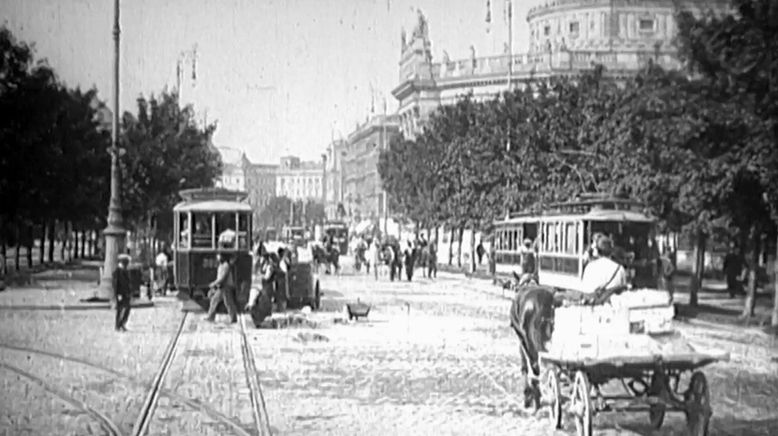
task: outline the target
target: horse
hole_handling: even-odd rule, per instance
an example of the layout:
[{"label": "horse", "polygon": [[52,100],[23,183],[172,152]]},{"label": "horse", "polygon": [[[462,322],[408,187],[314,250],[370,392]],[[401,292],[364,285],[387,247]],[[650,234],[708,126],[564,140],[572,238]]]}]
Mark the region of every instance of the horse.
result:
[{"label": "horse", "polygon": [[522,356],[521,363],[521,371],[524,376],[524,407],[529,407],[534,402],[536,408],[540,408],[540,395],[539,382],[535,376],[531,382],[528,376],[530,370],[537,376],[540,372],[538,357],[539,351],[546,351],[546,344],[550,341],[553,330],[553,325],[555,301],[554,297],[555,291],[551,288],[534,284],[518,287],[520,277],[514,273],[514,285],[517,292],[510,309],[510,324],[519,338]]}]

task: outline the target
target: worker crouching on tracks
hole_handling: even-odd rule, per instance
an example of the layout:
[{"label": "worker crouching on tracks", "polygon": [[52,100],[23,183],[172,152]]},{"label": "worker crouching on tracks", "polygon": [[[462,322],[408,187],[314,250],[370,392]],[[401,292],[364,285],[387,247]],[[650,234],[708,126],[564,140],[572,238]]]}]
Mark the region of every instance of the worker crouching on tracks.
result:
[{"label": "worker crouching on tracks", "polygon": [[274,274],[274,266],[267,252],[263,252],[259,256],[255,278],[259,276],[261,284],[261,288],[252,286],[247,304],[245,310],[251,314],[255,327],[259,327],[266,317],[271,316],[273,307],[272,300],[274,292],[274,285],[275,281]]},{"label": "worker crouching on tracks", "polygon": [[224,253],[220,253],[216,255],[219,262],[216,280],[208,285],[211,289],[209,293],[210,303],[208,313],[206,320],[211,322],[215,321],[216,310],[220,302],[223,301],[227,309],[228,314],[230,318],[230,323],[237,323],[237,313],[235,299],[235,288],[230,261],[229,255]]}]

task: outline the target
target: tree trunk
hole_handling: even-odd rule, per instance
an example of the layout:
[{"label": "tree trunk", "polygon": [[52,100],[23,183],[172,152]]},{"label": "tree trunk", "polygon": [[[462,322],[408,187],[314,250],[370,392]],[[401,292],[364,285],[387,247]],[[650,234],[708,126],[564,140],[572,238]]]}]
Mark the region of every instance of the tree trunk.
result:
[{"label": "tree trunk", "polygon": [[80,242],[79,239],[79,233],[77,229],[74,229],[73,234],[74,243],[73,248],[74,246],[73,253],[73,258],[78,259],[79,257]]},{"label": "tree trunk", "polygon": [[470,240],[470,263],[469,267],[471,273],[475,274],[477,267],[477,258],[476,260],[477,254],[475,248],[475,230],[474,227],[471,231]]},{"label": "tree trunk", "polygon": [[460,268],[462,267],[462,242],[464,231],[464,227],[460,227],[458,231],[458,235],[457,260],[457,267]]},{"label": "tree trunk", "polygon": [[756,291],[757,285],[757,273],[760,261],[759,259],[761,248],[761,233],[756,229],[752,229],[751,238],[752,236],[752,242],[750,245],[751,250],[749,258],[747,262],[748,270],[748,281],[744,303],[743,311],[741,315],[744,318],[749,318],[754,316]]},{"label": "tree trunk", "polygon": [[16,241],[15,262],[15,267],[16,271],[20,271],[20,262],[21,242],[20,233],[18,222],[15,226]]},{"label": "tree trunk", "polygon": [[48,223],[48,237],[49,241],[48,250],[48,262],[53,264],[54,260],[54,250],[56,238],[56,220],[52,220],[52,221]]},{"label": "tree trunk", "polygon": [[448,250],[448,265],[451,266],[453,261],[453,250],[454,238],[455,232],[453,226],[450,231],[449,245]]},{"label": "tree trunk", "polygon": [[706,246],[707,234],[698,231],[695,237],[694,258],[694,263],[690,286],[689,306],[696,307],[698,304],[698,293],[702,286],[702,282],[704,270],[704,263]]},{"label": "tree trunk", "polygon": [[27,229],[26,251],[26,255],[28,268],[33,269],[33,259],[34,237],[34,224],[28,224]]},{"label": "tree trunk", "polygon": [[44,219],[41,224],[41,232],[40,239],[39,256],[40,264],[43,265],[45,264],[45,253],[46,231],[46,222]]},{"label": "tree trunk", "polygon": [[439,228],[437,225],[435,228],[435,232],[434,237],[436,246],[435,249],[437,250],[438,247],[437,246],[439,239]]},{"label": "tree trunk", "polygon": [[5,221],[0,218],[0,257],[2,260],[2,265],[0,265],[0,276],[4,278],[7,274],[7,249],[6,240]]},{"label": "tree trunk", "polygon": [[775,259],[773,259],[773,315],[770,320],[770,324],[774,330],[778,330],[778,232],[775,237]]},{"label": "tree trunk", "polygon": [[80,244],[81,249],[80,258],[85,259],[88,254],[85,247],[86,247],[87,239],[86,231],[82,230],[81,233],[81,246]]},{"label": "tree trunk", "polygon": [[65,257],[65,253],[67,237],[67,222],[63,222],[61,225],[62,229],[60,233],[61,236],[60,241],[60,261],[64,264],[66,260]]}]

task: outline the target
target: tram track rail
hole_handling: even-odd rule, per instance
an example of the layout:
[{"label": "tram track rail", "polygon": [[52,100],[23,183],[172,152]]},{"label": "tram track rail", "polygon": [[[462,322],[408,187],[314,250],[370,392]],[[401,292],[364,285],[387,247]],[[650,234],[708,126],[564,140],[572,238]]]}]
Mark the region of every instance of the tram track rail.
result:
[{"label": "tram track rail", "polygon": [[102,413],[80,400],[51,384],[39,377],[13,365],[4,362],[0,362],[0,367],[16,374],[36,384],[48,392],[59,398],[63,401],[84,412],[101,426],[108,436],[121,436],[122,433],[117,425],[109,418]]},{"label": "tram track rail", "polygon": [[184,312],[177,329],[166,350],[159,368],[153,380],[150,388],[137,419],[133,427],[132,436],[141,436],[147,433],[163,386],[164,380],[170,368],[183,332],[189,312]]},{"label": "tram track rail", "polygon": [[[176,357],[188,317],[186,312],[182,317],[166,349],[159,367],[151,383],[145,382],[109,367],[95,363],[85,359],[46,350],[12,344],[0,343],[0,349],[4,349],[47,357],[108,373],[128,383],[146,388],[145,400],[130,433],[135,436],[148,434],[160,397],[166,397],[182,404],[191,410],[198,411],[225,425],[231,434],[238,436],[258,436],[273,435],[269,422],[264,397],[261,390],[253,354],[246,332],[244,315],[240,317],[241,357],[252,407],[252,414],[254,421],[254,429],[249,428],[242,423],[198,401],[186,398],[164,387],[167,375]],[[110,418],[76,398],[38,376],[10,364],[0,361],[0,367],[16,374],[36,384],[76,408],[85,412],[105,430],[105,434],[120,436],[124,434]]]},{"label": "tram track rail", "polygon": [[252,406],[252,411],[259,436],[272,436],[272,431],[267,413],[265,400],[257,374],[256,366],[253,352],[248,340],[245,325],[245,316],[240,316],[239,320],[241,339],[241,349],[246,379],[249,389]]}]

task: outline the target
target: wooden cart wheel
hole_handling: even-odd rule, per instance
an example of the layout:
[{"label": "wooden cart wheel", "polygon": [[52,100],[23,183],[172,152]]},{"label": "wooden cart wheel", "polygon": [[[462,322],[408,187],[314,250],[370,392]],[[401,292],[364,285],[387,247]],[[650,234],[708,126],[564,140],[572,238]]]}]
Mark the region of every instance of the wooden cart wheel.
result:
[{"label": "wooden cart wheel", "polygon": [[[649,410],[649,418],[652,428],[656,429],[660,429],[664,421],[666,410],[666,405],[663,403],[659,404],[651,404]],[[655,372],[652,376],[648,392],[649,395],[654,396],[663,396],[664,391],[666,390],[666,386],[664,382],[664,377]]]},{"label": "wooden cart wheel", "polygon": [[687,426],[691,436],[707,436],[711,413],[710,400],[710,394],[706,378],[702,372],[697,371],[693,373],[690,381],[689,387],[685,394]]},{"label": "wooden cart wheel", "polygon": [[562,403],[559,376],[556,368],[549,368],[544,371],[541,384],[542,394],[544,401],[548,401],[549,409],[549,415],[553,430],[562,429],[562,415],[561,411]]},{"label": "wooden cart wheel", "polygon": [[592,406],[590,394],[590,384],[587,375],[581,371],[577,371],[575,377],[573,391],[571,408],[575,416],[575,422],[578,436],[592,436]]}]

